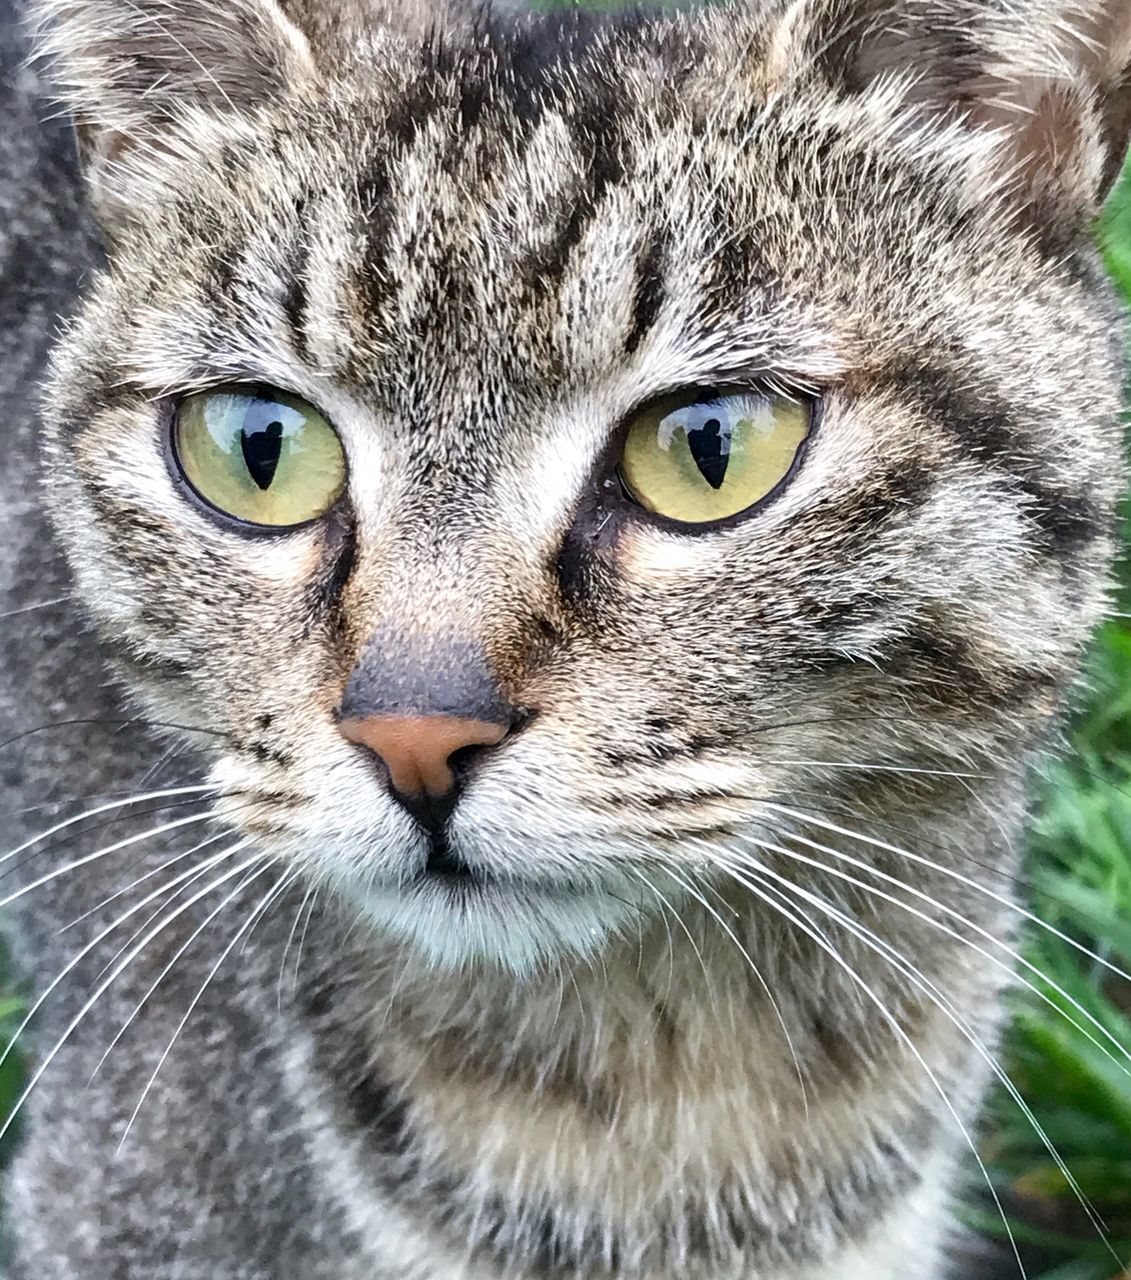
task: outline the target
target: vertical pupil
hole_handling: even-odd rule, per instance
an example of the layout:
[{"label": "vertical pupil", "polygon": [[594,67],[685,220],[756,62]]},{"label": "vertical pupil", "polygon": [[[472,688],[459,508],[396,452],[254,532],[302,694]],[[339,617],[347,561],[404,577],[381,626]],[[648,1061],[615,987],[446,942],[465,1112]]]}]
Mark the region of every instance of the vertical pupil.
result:
[{"label": "vertical pupil", "polygon": [[283,422],[273,421],[268,423],[251,427],[245,424],[241,436],[242,453],[248,472],[255,483],[262,491],[268,489],[272,483],[280,460],[283,431]]},{"label": "vertical pupil", "polygon": [[713,489],[718,490],[723,484],[729,460],[730,440],[723,432],[719,419],[712,417],[687,432],[688,447],[702,476]]}]

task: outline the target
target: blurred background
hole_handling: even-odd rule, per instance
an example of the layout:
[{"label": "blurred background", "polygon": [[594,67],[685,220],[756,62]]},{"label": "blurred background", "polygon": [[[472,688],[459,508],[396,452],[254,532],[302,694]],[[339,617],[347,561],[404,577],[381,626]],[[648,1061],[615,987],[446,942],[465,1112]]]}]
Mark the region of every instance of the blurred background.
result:
[{"label": "blurred background", "polygon": [[[1070,734],[1071,753],[1042,772],[1038,816],[1029,842],[1026,891],[1031,912],[1057,932],[1032,926],[1022,933],[1022,950],[1034,969],[1025,972],[1037,991],[1018,989],[1012,1000],[1012,1020],[1002,1047],[1001,1064],[1031,1110],[1031,1119],[1002,1086],[993,1093],[981,1129],[980,1152],[1031,1280],[1131,1280],[1131,1069],[1102,1047],[1093,1025],[1090,1039],[1058,1010],[1067,1009],[1077,1025],[1086,1022],[1063,998],[1066,994],[1131,1052],[1131,957],[1131,554],[1125,552],[1120,563],[1120,587],[1113,616],[1097,637]],[[972,1159],[961,1216],[984,1243],[973,1249],[969,1274],[1016,1278],[1022,1273],[985,1179]],[[1096,231],[1109,269],[1131,307],[1131,167]],[[7,1044],[27,997],[5,982],[6,958],[0,955],[0,1043]],[[22,1086],[23,1066],[13,1054],[0,1067],[0,1118],[6,1117]],[[1078,1185],[1075,1190],[1053,1159],[1037,1131],[1039,1125]],[[0,1164],[7,1160],[19,1138],[18,1125],[0,1147]],[[1126,544],[1131,549],[1131,503],[1124,503]],[[1074,942],[1108,963],[1088,957]]]},{"label": "blurred background", "polygon": [[[1131,1074],[1051,1006],[1069,1009],[1077,1023],[1085,1022],[1050,984],[1055,983],[1131,1052],[1131,918],[1131,503],[1124,501],[1124,545],[1114,615],[1097,636],[1070,736],[1071,753],[1042,772],[1038,812],[1027,852],[1027,894],[1033,914],[1124,973],[1116,973],[1048,930],[1032,926],[1022,933],[1024,955],[1051,983],[1026,973],[1052,1006],[1031,991],[1017,991],[1012,1002],[1013,1019],[1003,1045],[1002,1064],[1078,1184],[1079,1196],[1057,1166],[1029,1118],[1002,1087],[993,1094],[983,1124],[981,1150],[1031,1277],[1041,1280],[1131,1280]],[[1131,307],[1131,164],[1096,230],[1110,273]],[[988,1238],[1003,1239],[1006,1230],[977,1168],[971,1170],[965,1217]],[[996,1272],[1003,1276],[1020,1274],[1010,1250]],[[1090,1221],[1081,1199],[1090,1200],[1096,1221]]]}]

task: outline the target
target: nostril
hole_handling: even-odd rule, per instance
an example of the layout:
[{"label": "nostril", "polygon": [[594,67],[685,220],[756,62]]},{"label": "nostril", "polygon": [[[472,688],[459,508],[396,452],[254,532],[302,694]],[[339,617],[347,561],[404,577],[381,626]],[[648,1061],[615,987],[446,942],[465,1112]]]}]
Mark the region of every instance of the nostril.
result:
[{"label": "nostril", "polygon": [[453,751],[449,757],[447,763],[453,775],[456,788],[462,787],[477,762],[493,750],[493,746],[478,744],[468,744]]}]

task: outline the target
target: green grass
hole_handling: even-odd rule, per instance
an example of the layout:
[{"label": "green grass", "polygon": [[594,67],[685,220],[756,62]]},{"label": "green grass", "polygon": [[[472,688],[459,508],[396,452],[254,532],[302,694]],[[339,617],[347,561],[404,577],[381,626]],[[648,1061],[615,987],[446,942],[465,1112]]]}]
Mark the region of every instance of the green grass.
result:
[{"label": "green grass", "polygon": [[[1059,987],[1119,1042],[1131,1051],[1131,983],[1050,933],[1033,927],[1025,933],[1024,954],[1051,981],[1035,985],[1092,1032],[1097,1045],[1031,992],[1019,991],[1013,999],[1014,1015],[1004,1046],[1005,1066],[1108,1233],[1106,1244],[1028,1119],[1001,1088],[992,1095],[987,1112],[983,1154],[1009,1211],[1018,1240],[1034,1249],[1040,1265],[1029,1273],[1047,1280],[1131,1280],[1131,1210],[1131,1078],[1110,1042],[1056,993]],[[1131,621],[1118,616],[1099,632],[1090,662],[1090,686],[1074,723],[1071,754],[1049,770],[1027,854],[1032,909],[1040,918],[1114,965],[1131,973]],[[1131,169],[1102,219],[1100,238],[1110,272],[1131,304]],[[1131,572],[1125,554],[1121,567],[1119,611],[1131,613]],[[1004,1234],[999,1216],[980,1208],[973,1218],[988,1234]],[[1131,547],[1131,503],[1125,509],[1124,530]]]},{"label": "green grass", "polygon": [[[999,1088],[989,1102],[984,1153],[1019,1238],[1037,1247],[1044,1267],[1031,1273],[1061,1280],[1107,1280],[1123,1273],[1115,1258],[1131,1261],[1131,1080],[1112,1040],[1131,1049],[1131,984],[1055,936],[1031,927],[1025,955],[1049,980],[1033,983],[1091,1034],[1092,1039],[1034,994],[1021,990],[1014,996],[1014,1017],[1004,1045],[1007,1070],[1109,1234],[1107,1244],[1087,1217],[1073,1189],[1018,1105]],[[1075,756],[1051,772],[1029,857],[1035,914],[1113,964],[1131,970],[1131,719],[1125,706],[1113,721],[1110,710],[1131,689],[1131,634],[1114,627],[1101,637],[1098,659],[1109,677],[1124,672],[1119,686],[1103,685],[1113,694],[1111,706],[1098,696],[1080,722]],[[1090,738],[1123,732],[1122,746],[1113,754],[1095,752]],[[986,1212],[977,1214],[977,1222],[990,1233],[1002,1233],[1001,1220]],[[1089,1021],[1060,995],[1062,991],[1096,1021]]]}]

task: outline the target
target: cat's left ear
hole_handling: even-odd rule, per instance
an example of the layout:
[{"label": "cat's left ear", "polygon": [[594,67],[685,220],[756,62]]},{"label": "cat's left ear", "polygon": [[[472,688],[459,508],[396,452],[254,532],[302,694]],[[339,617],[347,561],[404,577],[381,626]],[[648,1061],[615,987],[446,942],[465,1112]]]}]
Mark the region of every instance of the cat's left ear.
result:
[{"label": "cat's left ear", "polygon": [[1033,219],[1088,216],[1099,208],[1121,170],[1131,132],[1131,0],[791,0],[784,10],[784,26],[803,47],[802,63],[843,91],[889,93],[898,85],[906,102],[984,131],[991,131],[1000,144],[997,166],[1001,182],[1018,207]]},{"label": "cat's left ear", "polygon": [[191,122],[195,118],[251,113],[285,97],[310,91],[318,77],[306,36],[288,17],[277,0],[34,0],[31,12],[38,21],[40,52],[77,125],[84,166],[96,211],[109,231],[128,214],[144,171],[160,166],[162,158],[192,145]]}]

